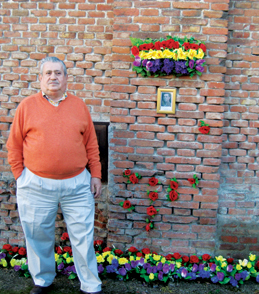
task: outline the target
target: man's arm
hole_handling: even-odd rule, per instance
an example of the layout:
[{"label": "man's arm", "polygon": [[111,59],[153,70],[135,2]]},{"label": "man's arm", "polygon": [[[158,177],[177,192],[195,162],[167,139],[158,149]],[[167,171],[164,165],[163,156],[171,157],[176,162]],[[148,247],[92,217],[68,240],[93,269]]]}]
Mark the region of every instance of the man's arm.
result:
[{"label": "man's arm", "polygon": [[24,168],[23,163],[23,133],[22,128],[23,130],[23,124],[21,114],[20,107],[18,107],[15,115],[8,140],[6,146],[8,150],[8,161],[11,166],[11,169],[16,180],[19,176],[20,176]]}]

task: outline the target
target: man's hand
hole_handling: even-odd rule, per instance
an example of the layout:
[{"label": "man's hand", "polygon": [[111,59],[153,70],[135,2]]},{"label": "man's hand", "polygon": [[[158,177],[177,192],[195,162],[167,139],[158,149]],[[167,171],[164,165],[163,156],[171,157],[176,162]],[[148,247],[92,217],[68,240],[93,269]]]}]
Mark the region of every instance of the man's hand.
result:
[{"label": "man's hand", "polygon": [[101,189],[102,183],[101,185],[101,180],[98,178],[93,177],[91,180],[91,191],[94,195],[94,198],[96,198],[100,196],[101,194]]}]

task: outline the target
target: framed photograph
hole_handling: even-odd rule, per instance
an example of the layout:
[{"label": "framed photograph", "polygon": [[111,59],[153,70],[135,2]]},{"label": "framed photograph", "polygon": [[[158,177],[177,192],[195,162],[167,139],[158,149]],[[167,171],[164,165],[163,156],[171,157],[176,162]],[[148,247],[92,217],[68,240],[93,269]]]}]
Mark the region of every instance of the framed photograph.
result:
[{"label": "framed photograph", "polygon": [[158,88],[157,97],[157,113],[164,113],[171,114],[175,114],[176,93],[176,89],[166,89]]}]

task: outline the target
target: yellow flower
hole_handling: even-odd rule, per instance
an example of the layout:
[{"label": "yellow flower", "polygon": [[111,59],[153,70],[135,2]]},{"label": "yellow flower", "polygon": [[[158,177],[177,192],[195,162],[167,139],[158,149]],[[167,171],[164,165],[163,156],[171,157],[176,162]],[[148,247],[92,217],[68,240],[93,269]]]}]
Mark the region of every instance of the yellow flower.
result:
[{"label": "yellow flower", "polygon": [[59,254],[55,253],[55,260],[56,262],[59,258]]},{"label": "yellow flower", "polygon": [[153,59],[162,59],[163,58],[163,54],[161,50],[156,50],[158,51],[153,51],[152,58]]},{"label": "yellow flower", "polygon": [[244,261],[240,260],[239,259],[239,264],[243,266],[244,267],[248,266],[247,265],[248,261],[247,259],[242,260]]},{"label": "yellow flower", "polygon": [[252,263],[250,262],[248,262],[247,267],[249,270],[252,266]]},{"label": "yellow flower", "polygon": [[107,261],[110,263],[108,264],[112,264],[112,260],[115,258],[116,260],[117,258],[118,257],[111,254],[107,259]]},{"label": "yellow flower", "polygon": [[159,261],[161,259],[161,255],[158,255],[154,254],[153,257],[154,260]]},{"label": "yellow flower", "polygon": [[220,261],[223,262],[227,260],[221,256],[217,256],[219,257],[215,257],[217,261]]},{"label": "yellow flower", "polygon": [[143,257],[138,256],[136,256],[136,260],[139,260]]},{"label": "yellow flower", "polygon": [[145,255],[145,259],[149,259],[150,255],[151,256],[153,255],[149,253],[150,254],[147,254]]},{"label": "yellow flower", "polygon": [[125,258],[119,258],[118,262],[119,262],[120,265],[124,265],[124,264],[128,263],[128,260]]},{"label": "yellow flower", "polygon": [[130,257],[130,261],[134,261],[135,259],[135,257],[131,255]]},{"label": "yellow flower", "polygon": [[188,58],[190,59],[194,59],[192,58],[196,57],[197,53],[197,51],[192,49],[191,48],[188,52]]},{"label": "yellow flower", "polygon": [[105,261],[102,255],[100,255],[96,256],[96,258],[98,263],[101,263]]},{"label": "yellow flower", "polygon": [[111,251],[106,251],[108,252],[103,252],[102,255],[104,259],[107,255],[110,255]]},{"label": "yellow flower", "polygon": [[176,267],[179,268],[181,267],[181,262],[176,262]]},{"label": "yellow flower", "polygon": [[237,270],[242,270],[242,266],[239,264],[237,264],[236,267]]},{"label": "yellow flower", "polygon": [[250,253],[249,258],[250,261],[254,261],[256,259],[256,255]]},{"label": "yellow flower", "polygon": [[3,258],[2,260],[1,258],[0,265],[1,263],[3,267],[7,267],[7,261]]},{"label": "yellow flower", "polygon": [[166,258],[164,256],[161,260],[162,263],[164,264],[166,262]]},{"label": "yellow flower", "polygon": [[163,58],[170,58],[177,59],[177,54],[173,52],[168,49],[167,49],[162,52],[163,54]]},{"label": "yellow flower", "polygon": [[150,273],[149,278],[151,280],[155,279],[154,278],[154,274],[152,273]]},{"label": "yellow flower", "polygon": [[204,57],[204,53],[202,49],[200,47],[198,50],[198,55],[197,53],[196,58],[201,59]]},{"label": "yellow flower", "polygon": [[20,261],[21,261],[21,265],[26,263],[27,261],[27,259],[26,258],[22,258]]},{"label": "yellow flower", "polygon": [[227,267],[227,263],[225,262],[223,262],[221,266],[223,267],[221,268],[223,268]]},{"label": "yellow flower", "polygon": [[183,52],[182,48],[180,48],[175,51],[177,51],[178,59],[181,59],[186,60],[187,58],[187,52]]},{"label": "yellow flower", "polygon": [[147,59],[146,56],[147,56],[147,52],[144,51],[140,51],[139,53],[139,57],[142,59]]},{"label": "yellow flower", "polygon": [[221,267],[217,266],[216,269],[216,271],[220,271],[221,269]]},{"label": "yellow flower", "polygon": [[72,262],[73,262],[73,258],[69,257],[66,259],[66,261],[68,264]]},{"label": "yellow flower", "polygon": [[153,56],[154,52],[155,52],[157,51],[153,51],[151,48],[147,54],[146,52],[145,59],[151,59]]},{"label": "yellow flower", "polygon": [[13,268],[16,264],[16,261],[17,260],[13,259],[10,261],[10,264]]}]

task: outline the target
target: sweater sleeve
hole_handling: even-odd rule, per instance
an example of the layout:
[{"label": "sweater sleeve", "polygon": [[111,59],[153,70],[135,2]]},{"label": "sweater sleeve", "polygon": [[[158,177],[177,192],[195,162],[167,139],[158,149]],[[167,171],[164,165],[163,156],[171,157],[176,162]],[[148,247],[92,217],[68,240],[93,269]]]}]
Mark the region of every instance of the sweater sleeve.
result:
[{"label": "sweater sleeve", "polygon": [[94,125],[91,118],[90,113],[87,108],[88,126],[88,127],[84,134],[84,136],[86,152],[88,160],[88,165],[90,169],[91,175],[92,177],[96,177],[101,179],[101,166],[99,152],[99,148],[98,144],[95,130]]},{"label": "sweater sleeve", "polygon": [[20,176],[24,168],[23,161],[23,129],[23,123],[21,107],[20,104],[16,111],[15,115],[8,140],[6,145],[8,150],[8,161],[11,166],[11,169],[13,174],[16,180],[19,176]]}]

